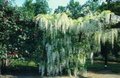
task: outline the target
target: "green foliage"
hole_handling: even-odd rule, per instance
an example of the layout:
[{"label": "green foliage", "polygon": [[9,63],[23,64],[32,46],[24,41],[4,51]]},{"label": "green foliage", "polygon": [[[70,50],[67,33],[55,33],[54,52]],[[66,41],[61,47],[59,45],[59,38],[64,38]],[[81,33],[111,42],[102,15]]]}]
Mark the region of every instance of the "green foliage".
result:
[{"label": "green foliage", "polygon": [[0,13],[1,13],[0,20],[0,37],[1,35],[0,41],[3,46],[5,44],[7,48],[9,44],[8,40],[10,39],[10,38],[13,33],[14,35],[14,31],[15,33],[18,29],[18,27],[17,27],[15,22],[16,20],[16,14],[14,12],[14,8],[13,8],[9,6],[5,6],[7,7],[2,7]]},{"label": "green foliage", "polygon": [[57,10],[56,8],[54,13],[59,13],[66,12],[66,7],[60,6],[58,6]]},{"label": "green foliage", "polygon": [[56,9],[55,8],[55,13],[59,13],[66,12],[69,16],[70,17],[74,19],[76,19],[81,16],[82,16],[81,10],[82,8],[83,7],[79,4],[80,3],[73,0],[70,0],[69,4],[65,7],[61,6],[57,6],[59,7]]},{"label": "green foliage", "polygon": [[72,0],[70,0],[69,4],[67,6],[63,7],[64,6],[59,6],[55,11],[55,13],[60,13],[65,12],[69,15],[68,16],[74,19],[76,19],[80,17],[82,17],[89,14],[95,13],[97,9],[98,9],[100,5],[100,1],[98,0],[94,1],[92,0],[88,0],[85,4],[81,5],[80,6],[79,2]]},{"label": "green foliage", "polygon": [[[112,2],[108,4],[110,5],[103,3],[100,7],[101,12],[102,11],[105,10],[109,10],[113,12],[118,15],[120,15],[120,9],[119,11],[120,7],[120,1],[115,1],[117,2]],[[109,6],[109,7],[108,8],[108,6]]]},{"label": "green foliage", "polygon": [[20,59],[12,59],[11,67],[12,65],[13,67],[17,66],[15,67],[19,66],[23,67],[21,66],[25,66],[28,67],[26,66],[36,67],[37,66],[35,62],[33,61],[24,60]]},{"label": "green foliage", "polygon": [[88,0],[82,7],[82,10],[81,10],[84,15],[91,14],[96,12],[100,5],[100,0],[95,0],[97,1],[92,0]]},{"label": "green foliage", "polygon": [[30,58],[32,55],[34,58],[34,54],[29,54],[31,53],[29,52],[33,53],[35,50],[36,44],[35,39],[34,35],[35,37],[34,29],[35,23],[34,25],[33,21],[31,21],[21,20],[21,16],[18,10],[17,10],[12,6],[8,5],[4,7],[4,6],[1,7],[0,14],[0,43],[1,45],[5,45],[5,48],[7,48],[6,51],[8,53],[13,53],[15,52],[19,54],[20,57],[22,54],[22,57]]},{"label": "green foliage", "polygon": [[0,59],[5,59],[6,57],[6,55],[5,55],[7,51],[6,48],[6,46],[4,45],[0,45]]},{"label": "green foliage", "polygon": [[3,3],[3,0],[0,0],[0,5],[4,4]]},{"label": "green foliage", "polygon": [[49,13],[50,9],[49,10],[48,2],[45,0],[36,0],[36,3],[34,3],[35,9],[35,15],[41,14],[45,14]]},{"label": "green foliage", "polygon": [[21,10],[22,12],[21,13],[23,14],[23,18],[26,19],[31,19],[35,16],[34,11],[34,6],[32,2],[34,0],[26,0],[23,6],[22,8],[21,6]]},{"label": "green foliage", "polygon": [[[118,30],[116,29],[112,29],[110,25],[114,25],[120,21],[120,17],[116,15],[110,11],[96,12],[99,6],[99,0],[95,1],[91,0],[87,2],[82,6],[77,2],[73,0],[71,0],[69,4],[65,7],[60,6],[55,11],[56,14],[46,14],[49,12],[49,8],[48,4],[46,0],[36,0],[35,4],[32,1],[34,0],[26,0],[23,6],[21,7],[16,7],[16,8],[10,5],[4,6],[5,4],[0,3],[1,4],[0,9],[0,58],[9,58],[5,56],[8,53],[17,52],[20,60],[19,62],[16,62],[16,64],[34,66],[36,61],[40,63],[40,68],[43,76],[46,72],[49,75],[54,75],[63,74],[62,71],[67,71],[67,73],[76,75],[78,71],[79,72],[85,67],[86,63],[86,59],[89,54],[89,53],[93,52],[100,51],[101,48],[100,45],[105,43],[108,42],[112,44],[113,47],[115,42],[119,38],[118,35]],[[26,62],[26,60],[30,60],[31,58],[34,62],[30,62],[30,63]],[[25,61],[23,61],[20,58],[25,58]],[[118,9],[115,14],[119,13]],[[117,8],[119,8],[119,5],[117,5]],[[61,12],[66,12],[67,14],[63,13]],[[34,21],[32,20],[34,17]]]},{"label": "green foliage", "polygon": [[75,19],[81,16],[81,10],[82,6],[78,3],[80,2],[75,2],[74,0],[70,0],[69,5],[68,3],[67,7],[69,10],[71,14],[70,17],[71,17]]},{"label": "green foliage", "polygon": [[[117,15],[120,15],[120,9],[119,11],[120,7],[120,1],[118,0],[106,0],[107,2],[102,4],[99,8],[100,11],[109,10],[112,12],[113,12]],[[112,49],[113,56],[114,54],[118,59],[119,54],[118,56],[119,49],[118,48],[120,47],[119,44],[119,30],[118,33],[118,37],[116,41],[115,39],[115,41],[114,47],[112,47],[113,51]],[[116,25],[115,25],[118,29],[119,26],[119,23]],[[114,25],[112,27],[115,28]],[[112,17],[112,19],[113,19],[113,18]]]},{"label": "green foliage", "polygon": [[35,62],[31,61],[28,63],[28,66],[36,66]]},{"label": "green foliage", "polygon": [[18,12],[20,12],[21,19],[24,20],[32,20],[34,16],[36,16],[38,14],[45,14],[49,13],[50,9],[49,10],[48,2],[45,0],[36,0],[33,4],[33,0],[25,0],[25,2],[22,7],[18,7]]}]

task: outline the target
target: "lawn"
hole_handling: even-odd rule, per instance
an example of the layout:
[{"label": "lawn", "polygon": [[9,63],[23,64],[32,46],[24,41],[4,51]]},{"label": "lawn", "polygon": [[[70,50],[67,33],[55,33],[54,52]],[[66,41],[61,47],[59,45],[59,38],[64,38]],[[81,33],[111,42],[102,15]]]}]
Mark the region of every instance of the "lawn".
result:
[{"label": "lawn", "polygon": [[[38,73],[38,68],[36,64],[32,61],[24,61],[24,63],[21,61],[14,61],[14,64],[11,66],[5,69],[5,71],[4,75],[0,77],[1,78],[40,78],[40,75]],[[94,64],[90,64],[90,62],[87,63],[87,68],[88,72],[87,76],[88,74],[88,78],[120,78],[120,63],[111,61],[109,62],[108,63],[108,67],[106,70],[104,67],[104,62],[102,61],[97,60],[93,62],[95,63]],[[59,77],[59,76],[57,77],[43,77],[45,78],[75,78],[73,77],[69,77],[63,76],[65,77],[61,76]],[[80,78],[82,78],[81,76]]]}]

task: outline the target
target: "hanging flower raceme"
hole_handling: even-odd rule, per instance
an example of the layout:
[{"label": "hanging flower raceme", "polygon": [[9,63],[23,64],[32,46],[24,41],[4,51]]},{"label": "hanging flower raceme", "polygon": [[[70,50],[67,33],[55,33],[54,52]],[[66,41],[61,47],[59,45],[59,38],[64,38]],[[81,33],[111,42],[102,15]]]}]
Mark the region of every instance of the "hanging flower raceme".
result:
[{"label": "hanging flower raceme", "polygon": [[[43,31],[43,38],[42,43],[43,41],[43,46],[45,47],[45,51],[46,57],[43,57],[47,59],[48,60],[39,60],[41,61],[39,62],[44,61],[45,64],[43,66],[41,62],[40,68],[42,68],[42,66],[48,70],[42,69],[42,74],[43,76],[46,71],[47,75],[56,75],[63,74],[63,71],[67,71],[68,74],[74,73],[75,76],[77,74],[76,71],[79,72],[81,69],[81,67],[84,67],[86,62],[86,56],[87,52],[90,52],[86,49],[89,49],[91,45],[91,43],[90,41],[93,35],[94,35],[95,40],[94,43],[97,43],[99,46],[102,40],[102,42],[110,41],[113,45],[114,44],[114,40],[117,39],[117,33],[118,33],[117,29],[106,29],[106,26],[110,26],[110,25],[118,23],[120,21],[120,17],[119,17],[115,15],[109,11],[105,11],[100,14],[96,13],[83,17],[78,18],[80,19],[74,20],[68,17],[65,13],[49,15],[39,15],[35,17],[35,21],[38,26],[38,29]],[[81,35],[78,34],[82,33],[81,34]]]}]

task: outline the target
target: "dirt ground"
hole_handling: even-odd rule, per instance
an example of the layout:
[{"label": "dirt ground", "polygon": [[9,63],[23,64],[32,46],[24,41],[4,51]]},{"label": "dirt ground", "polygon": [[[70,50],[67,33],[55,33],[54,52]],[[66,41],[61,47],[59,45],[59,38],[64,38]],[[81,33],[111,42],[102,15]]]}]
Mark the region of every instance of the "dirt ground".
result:
[{"label": "dirt ground", "polygon": [[116,73],[112,73],[108,71],[102,71],[98,73],[97,71],[97,73],[93,72],[89,72],[88,74],[88,78],[120,78],[120,73],[114,74]]}]

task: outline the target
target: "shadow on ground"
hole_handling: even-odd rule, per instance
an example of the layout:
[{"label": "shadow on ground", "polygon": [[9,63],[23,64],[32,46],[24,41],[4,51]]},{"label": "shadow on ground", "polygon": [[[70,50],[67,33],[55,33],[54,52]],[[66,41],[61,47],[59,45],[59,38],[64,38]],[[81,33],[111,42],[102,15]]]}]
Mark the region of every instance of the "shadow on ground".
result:
[{"label": "shadow on ground", "polygon": [[[87,66],[88,72],[88,78],[120,78],[120,63],[114,62],[110,62],[108,63],[108,67],[106,70],[104,67],[104,63],[101,61],[96,61],[92,66],[89,62],[88,64],[88,68]],[[74,77],[63,76],[51,77],[41,77],[38,73],[38,67],[22,66],[23,67],[19,66],[14,66],[16,67],[10,67],[4,68],[2,73],[3,75],[4,76],[0,76],[0,78],[76,78]],[[77,78],[85,78],[81,76],[80,76]]]}]

